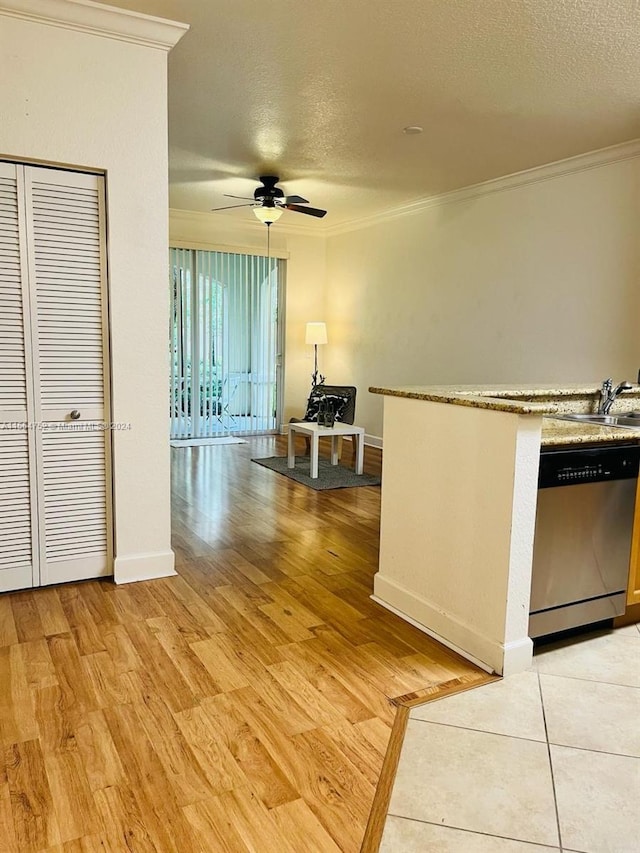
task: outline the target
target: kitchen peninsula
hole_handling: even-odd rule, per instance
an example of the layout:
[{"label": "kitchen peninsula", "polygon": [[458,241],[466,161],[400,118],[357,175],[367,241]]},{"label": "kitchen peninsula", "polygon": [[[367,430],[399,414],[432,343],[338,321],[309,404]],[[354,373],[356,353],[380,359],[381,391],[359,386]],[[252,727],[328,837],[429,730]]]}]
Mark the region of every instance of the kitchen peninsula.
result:
[{"label": "kitchen peninsula", "polygon": [[[563,421],[553,415],[597,411],[599,388],[596,384],[564,387],[462,386],[371,387],[369,392],[384,395],[384,441],[380,562],[374,582],[373,599],[487,669],[506,675],[522,671],[531,665],[532,643],[528,633],[529,606],[540,453],[544,447],[640,442],[640,430]],[[640,386],[634,386],[617,399],[613,411],[640,409]]]}]

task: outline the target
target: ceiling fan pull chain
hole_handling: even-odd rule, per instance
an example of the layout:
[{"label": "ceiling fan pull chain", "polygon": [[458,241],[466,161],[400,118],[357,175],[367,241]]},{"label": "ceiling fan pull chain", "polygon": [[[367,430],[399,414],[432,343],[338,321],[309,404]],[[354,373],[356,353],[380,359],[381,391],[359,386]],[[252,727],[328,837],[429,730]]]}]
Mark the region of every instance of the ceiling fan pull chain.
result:
[{"label": "ceiling fan pull chain", "polygon": [[267,275],[270,275],[270,227],[273,222],[265,222],[267,229]]}]

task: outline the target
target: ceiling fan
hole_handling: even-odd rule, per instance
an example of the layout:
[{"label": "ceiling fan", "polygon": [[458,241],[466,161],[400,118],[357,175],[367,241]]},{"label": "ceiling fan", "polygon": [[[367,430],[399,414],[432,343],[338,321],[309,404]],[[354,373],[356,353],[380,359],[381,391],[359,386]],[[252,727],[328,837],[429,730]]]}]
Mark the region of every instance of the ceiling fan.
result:
[{"label": "ceiling fan", "polygon": [[251,203],[243,205],[233,205],[213,209],[213,212],[242,207],[252,207],[255,215],[262,222],[268,226],[277,221],[285,210],[301,213],[319,218],[324,217],[328,211],[307,206],[309,201],[297,195],[285,196],[283,190],[276,186],[280,178],[276,176],[260,176],[261,185],[255,190],[253,199],[226,194],[225,197],[241,199]]}]

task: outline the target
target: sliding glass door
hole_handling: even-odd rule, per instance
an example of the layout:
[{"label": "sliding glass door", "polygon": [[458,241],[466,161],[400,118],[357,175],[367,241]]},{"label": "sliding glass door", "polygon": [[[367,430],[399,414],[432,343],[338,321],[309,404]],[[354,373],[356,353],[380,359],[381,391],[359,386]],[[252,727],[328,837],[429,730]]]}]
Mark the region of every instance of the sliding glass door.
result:
[{"label": "sliding glass door", "polygon": [[172,248],[170,252],[171,321],[171,435],[173,439],[202,438],[231,434],[272,432],[278,429],[280,408],[281,340],[280,290],[283,280],[284,262],[277,259],[231,253]]}]

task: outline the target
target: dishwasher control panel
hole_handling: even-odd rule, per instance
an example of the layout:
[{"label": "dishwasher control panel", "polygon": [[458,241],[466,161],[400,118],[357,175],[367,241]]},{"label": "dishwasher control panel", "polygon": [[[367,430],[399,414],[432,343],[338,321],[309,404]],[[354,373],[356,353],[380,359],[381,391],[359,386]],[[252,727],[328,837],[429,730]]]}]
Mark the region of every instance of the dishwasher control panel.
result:
[{"label": "dishwasher control panel", "polygon": [[586,448],[557,449],[543,452],[540,459],[539,480],[539,488],[547,488],[637,478],[640,460],[640,445],[588,447]]}]

